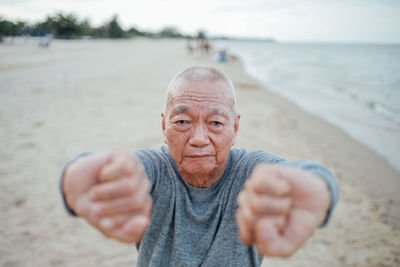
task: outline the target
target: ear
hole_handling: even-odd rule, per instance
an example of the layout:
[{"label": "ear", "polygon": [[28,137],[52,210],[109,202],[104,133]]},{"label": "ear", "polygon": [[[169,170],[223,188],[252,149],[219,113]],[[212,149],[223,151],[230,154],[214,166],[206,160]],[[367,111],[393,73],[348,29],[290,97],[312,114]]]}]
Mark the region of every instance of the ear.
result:
[{"label": "ear", "polygon": [[232,143],[231,146],[234,146],[236,143],[236,139],[239,128],[239,124],[241,116],[240,114],[237,114],[235,118],[234,125],[234,134],[232,139]]},{"label": "ear", "polygon": [[161,113],[162,121],[162,130],[164,138],[164,143],[167,144],[167,141],[165,129],[166,121],[166,117],[164,113]]}]

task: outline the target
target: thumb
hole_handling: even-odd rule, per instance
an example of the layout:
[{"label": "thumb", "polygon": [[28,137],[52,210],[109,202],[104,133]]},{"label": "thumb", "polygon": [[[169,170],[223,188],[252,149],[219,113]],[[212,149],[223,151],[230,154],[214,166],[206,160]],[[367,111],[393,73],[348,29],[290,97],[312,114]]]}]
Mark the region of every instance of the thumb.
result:
[{"label": "thumb", "polygon": [[294,244],[290,242],[282,236],[281,232],[277,224],[272,219],[263,218],[258,221],[256,225],[256,245],[258,250],[262,255],[267,256],[287,257],[291,255],[295,250]]},{"label": "thumb", "polygon": [[149,218],[147,216],[139,215],[134,215],[132,218],[127,221],[123,227],[123,231],[125,234],[125,239],[126,239],[131,243],[139,243],[146,230],[150,222]]},{"label": "thumb", "polygon": [[103,152],[99,153],[85,155],[81,155],[76,159],[69,163],[66,169],[64,176],[63,183],[64,188],[67,189],[70,185],[74,189],[73,191],[77,190],[82,189],[82,184],[93,184],[99,172],[104,165],[108,162],[110,157],[110,153]]},{"label": "thumb", "polygon": [[76,162],[77,164],[77,168],[79,168],[79,176],[82,177],[87,177],[88,181],[94,182],[90,184],[97,184],[98,182],[98,177],[103,167],[110,161],[111,157],[111,153],[102,152],[100,153],[93,154],[87,157],[80,159]]},{"label": "thumb", "polygon": [[93,185],[97,184],[97,177],[102,167],[108,162],[110,155],[109,153],[98,153],[85,156],[81,157],[69,164],[69,165],[66,169],[63,179],[63,189],[67,203],[71,208],[74,208],[74,205],[77,199],[89,190]]},{"label": "thumb", "polygon": [[322,178],[318,176],[300,169],[297,169],[288,167],[280,170],[281,177],[285,179],[290,185],[292,190],[291,195],[294,201],[294,206],[311,212],[318,216],[321,221],[322,222],[330,205],[331,200],[331,196],[328,185]]}]

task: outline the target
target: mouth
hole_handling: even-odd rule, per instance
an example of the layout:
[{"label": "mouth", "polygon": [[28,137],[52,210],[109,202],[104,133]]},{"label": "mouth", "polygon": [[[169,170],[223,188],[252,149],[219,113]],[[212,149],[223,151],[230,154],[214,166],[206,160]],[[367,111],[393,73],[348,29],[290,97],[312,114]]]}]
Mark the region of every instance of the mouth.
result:
[{"label": "mouth", "polygon": [[213,155],[205,154],[197,154],[193,155],[189,155],[188,157],[193,158],[203,158],[210,157]]}]

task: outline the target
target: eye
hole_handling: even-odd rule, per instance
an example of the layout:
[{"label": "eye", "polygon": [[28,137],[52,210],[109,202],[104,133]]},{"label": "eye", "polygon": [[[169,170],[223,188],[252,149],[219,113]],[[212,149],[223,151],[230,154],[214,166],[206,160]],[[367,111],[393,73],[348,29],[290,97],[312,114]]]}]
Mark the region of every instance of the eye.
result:
[{"label": "eye", "polygon": [[224,124],[222,122],[218,121],[211,121],[210,123],[212,127],[217,128],[219,128],[223,126]]},{"label": "eye", "polygon": [[181,125],[184,125],[188,123],[188,121],[184,120],[178,120],[174,123]]}]

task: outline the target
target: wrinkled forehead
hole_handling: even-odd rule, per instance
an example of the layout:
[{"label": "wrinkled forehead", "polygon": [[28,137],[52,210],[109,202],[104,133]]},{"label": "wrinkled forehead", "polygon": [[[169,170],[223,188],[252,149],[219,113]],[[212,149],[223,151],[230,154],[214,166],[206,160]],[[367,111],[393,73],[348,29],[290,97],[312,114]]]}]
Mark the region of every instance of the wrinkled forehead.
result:
[{"label": "wrinkled forehead", "polygon": [[189,115],[189,116],[198,114],[198,113],[201,109],[201,112],[207,116],[215,115],[219,115],[228,118],[232,117],[232,113],[228,108],[223,105],[219,105],[216,103],[204,103],[190,104],[186,103],[182,103],[172,104],[170,109],[169,110],[168,114],[171,118],[172,117],[183,114]]},{"label": "wrinkled forehead", "polygon": [[186,82],[181,82],[175,86],[169,89],[167,93],[166,104],[167,111],[177,105],[181,105],[183,101],[187,104],[193,103],[193,104],[197,103],[205,105],[214,106],[214,107],[219,105],[223,106],[230,111],[235,111],[234,94],[230,86],[226,82],[222,81],[206,81],[188,82],[184,81]]}]

